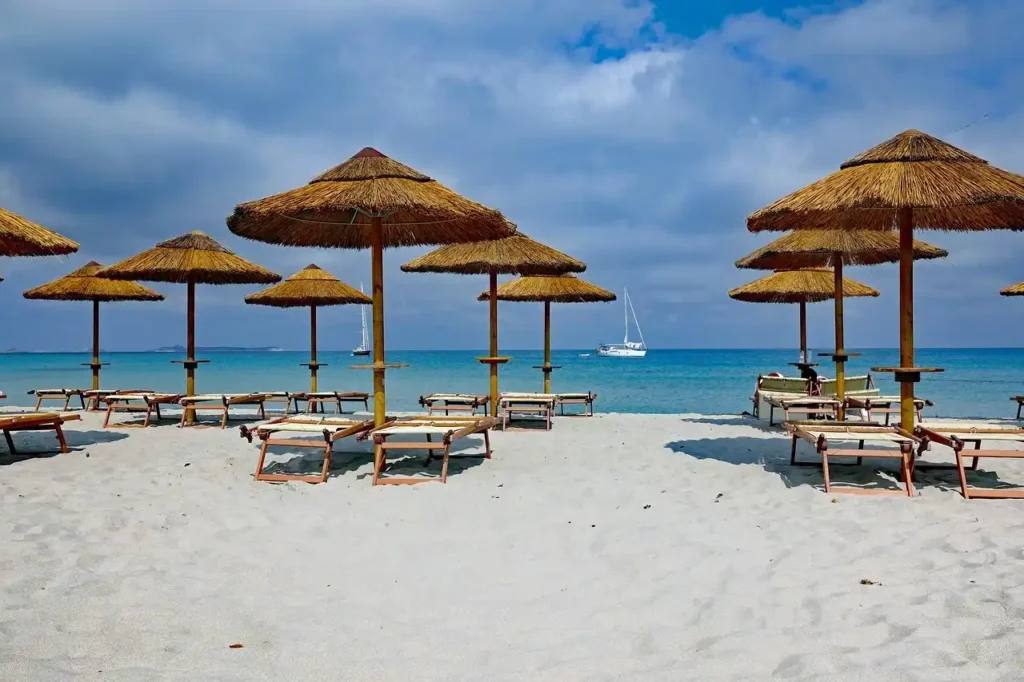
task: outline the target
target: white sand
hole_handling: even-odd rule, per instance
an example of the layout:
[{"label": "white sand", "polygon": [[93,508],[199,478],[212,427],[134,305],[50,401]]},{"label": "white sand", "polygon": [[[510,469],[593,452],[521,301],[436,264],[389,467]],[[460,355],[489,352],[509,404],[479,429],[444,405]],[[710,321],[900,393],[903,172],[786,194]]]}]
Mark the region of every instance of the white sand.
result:
[{"label": "white sand", "polygon": [[[1012,680],[1024,669],[1024,501],[963,501],[949,473],[922,472],[916,499],[825,495],[816,469],[790,470],[786,438],[734,418],[621,415],[556,420],[554,432],[495,434],[495,459],[454,462],[448,485],[370,487],[368,456],[335,455],[334,476],[324,485],[255,483],[252,478],[258,447],[239,438],[236,429],[101,431],[99,418],[90,414],[70,434],[73,454],[0,465],[0,680],[490,680]],[[982,464],[1006,482],[1024,484],[1024,462],[991,460]],[[836,470],[840,480],[872,481],[874,466],[859,474]],[[51,435],[19,436],[19,445],[49,444]]]}]

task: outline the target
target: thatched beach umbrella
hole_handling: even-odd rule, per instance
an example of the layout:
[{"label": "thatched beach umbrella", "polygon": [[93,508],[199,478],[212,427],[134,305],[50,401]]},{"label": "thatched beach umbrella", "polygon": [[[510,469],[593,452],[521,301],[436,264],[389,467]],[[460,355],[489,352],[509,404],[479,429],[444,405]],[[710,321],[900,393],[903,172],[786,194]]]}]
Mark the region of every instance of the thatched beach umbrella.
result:
[{"label": "thatched beach umbrella", "polygon": [[[182,363],[186,370],[186,395],[195,395],[195,370],[199,363],[208,361],[195,359],[195,284],[265,284],[281,281],[279,275],[239,257],[202,232],[195,231],[158,244],[153,248],[99,271],[99,276],[112,279],[156,282],[183,283],[187,285],[187,358]],[[186,420],[191,421],[194,415],[188,414]]]},{"label": "thatched beach umbrella", "polygon": [[489,365],[491,407],[493,415],[497,416],[498,388],[498,365],[508,362],[511,358],[498,356],[497,275],[502,274],[525,275],[555,275],[585,271],[587,265],[559,251],[534,240],[521,233],[497,240],[446,245],[400,266],[406,272],[453,273],[470,275],[489,274],[489,356],[476,359]]},{"label": "thatched beach umbrella", "polygon": [[373,314],[373,364],[364,366],[374,370],[374,422],[381,426],[385,420],[386,403],[384,378],[386,369],[397,365],[386,364],[384,350],[383,249],[390,247],[448,244],[501,238],[511,234],[514,228],[499,212],[465,198],[427,176],[370,148],[365,148],[349,160],[331,169],[299,188],[237,206],[226,222],[232,232],[245,238],[281,245],[363,249],[371,249]]},{"label": "thatched beach umbrella", "polygon": [[93,260],[84,266],[58,279],[27,291],[23,294],[26,299],[41,300],[76,301],[88,301],[92,303],[92,326],[93,354],[91,363],[87,363],[92,372],[92,389],[100,389],[100,368],[107,363],[100,363],[100,302],[136,301],[160,301],[164,299],[162,295],[146,287],[131,281],[118,281],[96,276],[103,266]]},{"label": "thatched beach umbrella", "polygon": [[[862,231],[798,230],[781,237],[736,262],[737,267],[742,268],[775,270],[822,267],[834,270],[835,310],[835,351],[821,354],[830,356],[836,365],[836,394],[841,403],[845,397],[845,362],[854,355],[846,352],[844,342],[843,287],[843,265],[872,265],[899,262],[899,235],[892,232]],[[949,252],[920,240],[913,240],[913,256],[914,260],[944,258]],[[844,418],[843,410],[840,406],[840,419]]]},{"label": "thatched beach umbrella", "polygon": [[1007,287],[1001,290],[1000,294],[1004,296],[1024,296],[1024,281]]},{"label": "thatched beach umbrella", "polygon": [[304,269],[273,286],[245,297],[245,303],[281,307],[310,307],[311,357],[308,365],[311,375],[311,391],[315,393],[318,389],[317,377],[319,367],[326,366],[317,361],[317,307],[351,304],[372,304],[371,299],[367,295],[343,282],[314,264],[310,264]]},{"label": "thatched beach umbrella", "polygon": [[873,371],[892,371],[901,386],[901,427],[909,432],[914,426],[914,386],[922,372],[942,371],[938,368],[923,368],[914,366],[913,329],[913,228],[965,231],[996,229],[1024,229],[1024,177],[990,166],[986,161],[919,131],[908,130],[843,163],[838,171],[749,215],[747,223],[749,231],[825,229],[843,232],[861,230],[898,231],[900,240],[900,360],[899,367],[877,367]]},{"label": "thatched beach umbrella", "polygon": [[[615,294],[578,278],[569,273],[557,276],[525,276],[505,283],[497,288],[497,300],[521,302],[544,302],[544,358],[543,365],[539,367],[544,375],[543,389],[545,393],[550,393],[550,373],[556,368],[551,365],[551,333],[550,306],[552,302],[557,303],[611,302],[616,300]],[[490,299],[490,291],[485,291],[478,296],[478,301],[486,301]]]},{"label": "thatched beach umbrella", "polygon": [[55,232],[15,214],[0,208],[0,256],[40,256],[63,255],[77,252],[79,244]]},{"label": "thatched beach umbrella", "polygon": [[729,291],[729,297],[741,301],[759,303],[799,304],[800,342],[801,360],[807,360],[807,338],[806,307],[808,303],[820,302],[835,298],[837,294],[846,297],[877,297],[880,292],[868,286],[848,278],[843,278],[837,287],[832,269],[814,268],[797,270],[779,271]]}]

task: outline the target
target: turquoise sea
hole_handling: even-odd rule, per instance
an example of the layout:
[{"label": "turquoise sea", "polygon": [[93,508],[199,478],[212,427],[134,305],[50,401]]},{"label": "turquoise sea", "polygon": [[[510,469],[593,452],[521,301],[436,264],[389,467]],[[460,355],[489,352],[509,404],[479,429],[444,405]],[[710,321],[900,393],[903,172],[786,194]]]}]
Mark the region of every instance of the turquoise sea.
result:
[{"label": "turquoise sea", "polygon": [[[797,359],[793,350],[650,350],[644,359],[600,358],[587,349],[553,351],[553,363],[563,367],[552,374],[554,391],[597,391],[600,395],[596,408],[602,412],[671,413],[692,412],[726,414],[749,410],[756,374],[776,371],[795,376],[796,371],[786,363]],[[917,349],[918,365],[945,367],[945,374],[925,375],[917,394],[935,401],[934,415],[954,417],[1013,415],[1015,407],[1007,398],[1024,392],[1024,349]],[[388,371],[387,384],[389,409],[418,410],[417,396],[431,392],[487,393],[487,369],[473,359],[484,351],[389,351],[388,361],[409,363],[410,367]],[[231,392],[308,389],[308,370],[298,364],[308,361],[308,352],[211,352],[199,354],[211,362],[197,369],[198,392]],[[32,405],[31,388],[90,386],[87,354],[0,353],[0,390],[9,395],[4,405]],[[176,353],[107,353],[101,360],[111,363],[102,372],[102,387],[150,388],[156,390],[183,391],[184,375]],[[321,352],[321,390],[371,390],[372,380],[369,371],[350,369],[350,365],[367,361],[344,352]],[[500,371],[502,390],[541,390],[542,374],[531,367],[542,362],[540,350],[501,351],[514,359]],[[848,374],[866,373],[871,366],[896,364],[898,353],[892,349],[871,349],[849,364]],[[875,375],[884,393],[899,393],[889,375]],[[822,375],[833,376],[832,367],[824,364],[818,368]]]}]

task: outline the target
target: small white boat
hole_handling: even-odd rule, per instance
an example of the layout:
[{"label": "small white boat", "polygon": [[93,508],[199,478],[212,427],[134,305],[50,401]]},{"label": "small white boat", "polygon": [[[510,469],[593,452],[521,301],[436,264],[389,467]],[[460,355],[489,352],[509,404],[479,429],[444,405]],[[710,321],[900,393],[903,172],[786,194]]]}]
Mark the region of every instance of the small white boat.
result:
[{"label": "small white boat", "polygon": [[[647,349],[627,290],[624,287],[624,312],[625,330],[624,339],[621,344],[602,344],[597,347],[596,352],[600,357],[645,357]],[[631,313],[641,341],[637,342],[629,341],[629,319]]]},{"label": "small white boat", "polygon": [[[368,332],[366,324],[366,317],[365,313],[366,305],[360,306],[361,312],[361,324],[362,328],[361,333],[361,344],[356,348],[352,350],[352,356],[366,356],[370,355],[370,349],[368,343]],[[364,291],[360,282],[360,292]]]},{"label": "small white boat", "polygon": [[591,354],[589,353],[581,353],[580,352],[579,357],[590,357]]}]

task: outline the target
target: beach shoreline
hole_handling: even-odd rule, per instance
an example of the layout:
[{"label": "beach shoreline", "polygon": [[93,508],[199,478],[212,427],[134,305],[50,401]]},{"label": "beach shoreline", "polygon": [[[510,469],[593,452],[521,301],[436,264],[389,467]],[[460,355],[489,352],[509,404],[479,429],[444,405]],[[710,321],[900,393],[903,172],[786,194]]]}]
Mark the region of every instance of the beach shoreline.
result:
[{"label": "beach shoreline", "polygon": [[[791,469],[784,434],[735,416],[600,414],[593,418],[559,418],[549,433],[495,433],[492,460],[464,455],[480,450],[475,442],[453,455],[448,484],[370,487],[370,446],[338,443],[330,480],[322,485],[256,483],[252,478],[258,451],[233,429],[102,430],[100,415],[88,414],[67,429],[72,453],[0,465],[0,675],[3,680],[356,680],[823,679],[951,679],[1009,679],[1020,670],[1024,647],[1014,633],[1023,613],[1019,501],[963,501],[950,471],[923,474],[916,499],[825,495],[818,469]],[[849,480],[895,479],[891,463],[870,460],[863,470],[840,473]],[[999,480],[1024,483],[1024,465],[998,462]],[[17,435],[19,445],[50,445],[53,434]]]}]

